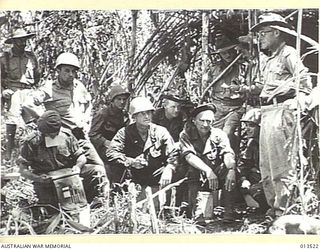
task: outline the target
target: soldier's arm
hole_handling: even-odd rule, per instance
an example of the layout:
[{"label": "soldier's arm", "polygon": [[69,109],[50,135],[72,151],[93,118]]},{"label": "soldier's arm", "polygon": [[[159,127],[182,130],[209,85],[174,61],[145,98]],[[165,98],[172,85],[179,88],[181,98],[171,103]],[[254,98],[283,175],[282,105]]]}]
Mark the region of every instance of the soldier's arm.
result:
[{"label": "soldier's arm", "polygon": [[219,144],[222,149],[220,154],[223,158],[224,163],[228,169],[234,169],[235,171],[236,166],[235,155],[233,149],[231,148],[229,139],[227,135],[224,131],[220,130],[216,130],[218,134],[219,140]]},{"label": "soldier's arm", "polygon": [[20,151],[20,155],[17,160],[16,162],[19,168],[20,175],[26,178],[35,182],[41,182],[41,178],[40,175],[35,174],[31,169],[32,165],[32,157],[33,151],[31,146],[30,143],[26,142],[24,142],[22,146]]},{"label": "soldier's arm", "polygon": [[208,173],[211,171],[212,171],[210,167],[201,160],[196,154],[196,152],[192,144],[189,139],[188,135],[183,131],[182,131],[180,135],[179,141],[180,143],[181,155],[187,162],[189,164],[193,167],[197,169],[206,173]]},{"label": "soldier's arm", "polygon": [[125,142],[125,128],[123,128],[119,130],[111,141],[110,144],[109,148],[107,149],[106,154],[108,161],[118,163],[122,165],[130,165],[129,162],[131,159],[131,158],[126,156],[124,152]]}]

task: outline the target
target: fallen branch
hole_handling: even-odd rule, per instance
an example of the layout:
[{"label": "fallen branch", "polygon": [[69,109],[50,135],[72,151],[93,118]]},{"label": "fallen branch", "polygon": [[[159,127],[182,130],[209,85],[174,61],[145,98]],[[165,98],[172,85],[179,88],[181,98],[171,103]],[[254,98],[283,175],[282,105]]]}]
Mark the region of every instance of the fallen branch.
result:
[{"label": "fallen branch", "polygon": [[[174,187],[178,186],[186,180],[189,178],[186,177],[174,183],[168,185],[162,189],[157,192],[153,194],[152,193],[152,198],[154,198],[163,193]],[[145,200],[142,200],[136,203],[136,207],[141,207],[144,203],[148,201],[148,199],[143,199]]]}]

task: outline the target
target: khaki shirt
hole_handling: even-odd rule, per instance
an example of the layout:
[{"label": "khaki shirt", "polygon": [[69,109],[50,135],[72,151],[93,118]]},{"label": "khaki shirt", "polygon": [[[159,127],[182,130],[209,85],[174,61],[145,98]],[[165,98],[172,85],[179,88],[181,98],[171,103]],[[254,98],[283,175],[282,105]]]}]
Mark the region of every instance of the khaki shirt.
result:
[{"label": "khaki shirt", "polygon": [[[157,185],[160,179],[159,170],[169,164],[175,167],[177,163],[178,152],[173,140],[166,128],[155,124],[151,124],[148,133],[147,140],[144,142],[141,138],[136,127],[135,122],[127,127],[119,130],[112,140],[106,154],[108,159],[111,164],[124,166],[127,159],[127,157],[134,158],[143,155],[149,165],[141,169],[131,169],[133,182],[143,185],[151,185],[149,186]],[[154,172],[158,172],[157,176]]]},{"label": "khaki shirt", "polygon": [[[189,154],[193,154],[200,158],[203,162],[213,169],[223,163],[223,155],[230,152],[234,157],[234,152],[231,147],[227,134],[223,130],[216,128],[211,128],[210,135],[205,144],[200,137],[195,126],[189,122],[180,135],[180,139],[181,157],[184,158]],[[187,166],[189,166],[187,175],[190,180],[199,180],[200,176],[200,171],[186,163]]]},{"label": "khaki shirt", "polygon": [[44,103],[47,110],[56,110],[61,116],[66,125],[71,129],[77,127],[84,128],[87,132],[89,129],[91,118],[91,111],[92,107],[91,100],[91,96],[81,81],[75,80],[72,86],[68,87],[61,86],[57,80],[53,81],[47,81],[40,89],[44,95],[41,98]]},{"label": "khaki shirt", "polygon": [[26,51],[21,55],[17,55],[10,51],[11,52],[6,52],[0,57],[1,71],[1,79],[2,87],[7,88],[14,90],[20,89],[24,89],[24,87],[30,87],[35,84],[39,83],[40,76],[38,64],[37,60],[35,56],[32,52]]},{"label": "khaki shirt", "polygon": [[77,141],[75,137],[69,132],[67,130],[61,129],[59,135],[61,139],[61,143],[57,146],[49,147],[46,146],[45,139],[38,130],[29,135],[23,143],[21,149],[20,155],[20,159],[25,165],[29,166],[33,169],[36,174],[45,174],[52,171],[64,168],[70,168],[74,166],[79,156],[83,154],[82,150],[79,146]]},{"label": "khaki shirt", "polygon": [[294,97],[295,93],[295,84],[293,76],[294,76],[295,72],[300,73],[300,88],[301,92],[310,93],[312,84],[311,83],[310,78],[307,74],[308,70],[303,64],[301,60],[297,58],[297,52],[294,48],[283,43],[275,53],[269,57],[266,57],[261,66],[263,87],[260,97],[267,98],[265,97],[284,96],[290,96]]}]

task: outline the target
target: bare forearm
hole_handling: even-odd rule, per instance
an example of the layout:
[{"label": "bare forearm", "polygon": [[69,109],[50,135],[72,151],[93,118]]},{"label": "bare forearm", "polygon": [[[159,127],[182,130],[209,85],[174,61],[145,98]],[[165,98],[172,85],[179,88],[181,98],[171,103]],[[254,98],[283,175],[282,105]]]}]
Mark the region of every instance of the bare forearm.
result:
[{"label": "bare forearm", "polygon": [[210,171],[211,170],[209,166],[203,162],[200,158],[195,155],[191,153],[189,153],[185,158],[188,163],[193,167],[201,171],[206,172]]},{"label": "bare forearm", "polygon": [[77,166],[81,169],[86,163],[87,160],[86,159],[85,155],[80,155],[77,160],[76,162],[76,166]]}]

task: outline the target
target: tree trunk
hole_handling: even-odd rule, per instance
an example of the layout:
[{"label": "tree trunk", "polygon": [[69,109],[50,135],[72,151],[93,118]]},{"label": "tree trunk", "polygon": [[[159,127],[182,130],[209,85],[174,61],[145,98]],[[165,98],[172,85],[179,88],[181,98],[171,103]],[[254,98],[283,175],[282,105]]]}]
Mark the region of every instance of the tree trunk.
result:
[{"label": "tree trunk", "polygon": [[203,89],[207,88],[208,80],[209,60],[209,47],[208,43],[209,29],[209,16],[207,12],[205,10],[202,14],[202,51],[201,55],[202,61],[202,78],[200,90],[200,94],[202,93]]},{"label": "tree trunk", "polygon": [[132,24],[131,43],[131,48],[128,60],[129,75],[128,80],[128,88],[129,92],[132,92],[135,81],[135,80],[133,77],[134,74],[132,65],[134,61],[136,50],[136,38],[137,26],[138,10],[133,10],[131,11],[132,17]]}]

